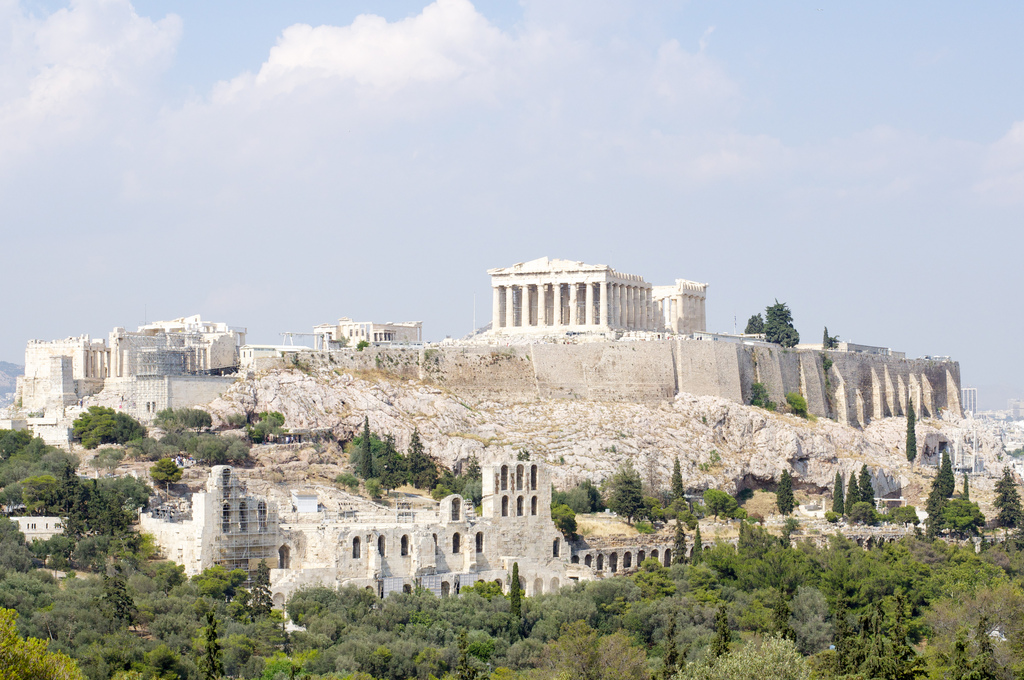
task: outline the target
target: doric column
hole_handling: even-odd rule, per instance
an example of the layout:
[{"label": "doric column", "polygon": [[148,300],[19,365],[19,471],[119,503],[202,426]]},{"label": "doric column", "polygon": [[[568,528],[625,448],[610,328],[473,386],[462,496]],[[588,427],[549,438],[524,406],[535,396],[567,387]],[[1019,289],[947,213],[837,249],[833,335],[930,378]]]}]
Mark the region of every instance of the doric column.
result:
[{"label": "doric column", "polygon": [[642,287],[638,287],[638,291],[640,299],[638,327],[642,330],[647,330],[648,318],[648,310],[647,289]]},{"label": "doric column", "polygon": [[501,286],[494,286],[492,289],[493,293],[492,297],[493,299],[492,306],[492,331],[496,331],[500,326],[500,305],[502,294]]},{"label": "doric column", "polygon": [[600,284],[600,298],[599,302],[600,308],[600,316],[599,323],[603,326],[610,327],[610,318],[609,283],[603,280]]},{"label": "doric column", "polygon": [[553,284],[553,325],[559,328],[562,324],[561,289],[562,284],[557,282]]},{"label": "doric column", "polygon": [[578,289],[577,283],[573,282],[569,284],[569,325],[572,326],[578,325],[577,313],[578,307],[577,301]]},{"label": "doric column", "polygon": [[654,322],[655,316],[652,289],[650,288],[645,288],[646,326],[648,330],[655,330],[656,325]]},{"label": "doric column", "polygon": [[503,287],[503,293],[505,301],[505,328],[508,329],[513,327],[513,300],[514,290],[512,286],[508,285]]},{"label": "doric column", "polygon": [[586,325],[590,326],[594,325],[594,305],[593,284],[589,282],[585,284],[585,312],[584,317]]},{"label": "doric column", "polygon": [[627,327],[632,330],[636,328],[636,290],[634,286],[629,286],[627,289],[628,314]]}]

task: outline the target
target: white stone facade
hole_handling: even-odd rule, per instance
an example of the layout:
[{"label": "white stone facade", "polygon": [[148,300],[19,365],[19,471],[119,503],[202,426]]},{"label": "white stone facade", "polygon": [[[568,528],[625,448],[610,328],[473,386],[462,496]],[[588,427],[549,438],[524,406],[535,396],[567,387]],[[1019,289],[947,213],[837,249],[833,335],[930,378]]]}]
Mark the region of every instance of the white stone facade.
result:
[{"label": "white stone facade", "polygon": [[490,269],[493,298],[491,335],[555,335],[571,333],[607,334],[625,332],[690,332],[703,329],[705,324],[704,305],[707,285],[678,279],[675,286],[655,287],[640,276],[620,273],[607,265],[591,265],[581,262],[544,258],[503,268]]},{"label": "white stone facade", "polygon": [[337,349],[344,345],[353,346],[363,341],[373,344],[402,343],[419,343],[423,342],[422,321],[376,323],[378,322],[358,322],[346,317],[341,317],[336,324],[322,324],[314,327],[315,348],[320,350]]},{"label": "white stone facade", "polygon": [[12,517],[10,518],[18,524],[19,529],[29,543],[39,540],[47,540],[55,535],[64,533],[64,521],[61,517],[43,516],[28,516],[26,517]]}]

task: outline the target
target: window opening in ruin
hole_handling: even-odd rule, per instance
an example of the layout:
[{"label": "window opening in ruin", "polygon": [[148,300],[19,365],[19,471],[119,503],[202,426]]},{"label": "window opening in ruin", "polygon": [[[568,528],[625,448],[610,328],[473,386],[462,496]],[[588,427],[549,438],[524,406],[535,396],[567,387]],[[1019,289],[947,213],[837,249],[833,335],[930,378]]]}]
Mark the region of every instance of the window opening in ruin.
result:
[{"label": "window opening in ruin", "polygon": [[230,469],[224,469],[222,473],[222,480],[223,494],[224,498],[230,498]]},{"label": "window opening in ruin", "polygon": [[452,553],[456,554],[460,553],[461,549],[461,536],[458,532],[453,535],[452,549]]},{"label": "window opening in ruin", "polygon": [[671,549],[666,548],[664,552],[664,558],[663,563],[665,567],[671,566]]},{"label": "window opening in ruin", "polygon": [[386,556],[386,540],[383,535],[379,536],[377,544],[378,552],[382,558]]},{"label": "window opening in ruin", "polygon": [[288,569],[290,562],[290,550],[287,545],[282,545],[279,550],[279,569]]},{"label": "window opening in ruin", "polygon": [[522,496],[517,498],[517,516],[523,516],[524,510],[524,500]]},{"label": "window opening in ruin", "polygon": [[508,509],[509,501],[507,496],[503,496],[501,506],[501,517],[508,517]]},{"label": "window opening in ruin", "polygon": [[239,506],[239,530],[243,533],[247,533],[248,529],[247,507],[247,503],[243,501]]},{"label": "window opening in ruin", "polygon": [[222,507],[222,533],[230,533],[230,506],[228,503],[224,503]]},{"label": "window opening in ruin", "polygon": [[456,498],[452,500],[451,507],[451,521],[459,521],[460,517],[460,499]]},{"label": "window opening in ruin", "polygon": [[657,560],[659,556],[658,549],[657,551],[656,549],[651,551],[650,557]]},{"label": "window opening in ruin", "polygon": [[534,591],[533,595],[535,596],[543,594],[543,582],[542,578],[535,578],[534,587]]},{"label": "window opening in ruin", "polygon": [[482,553],[484,546],[484,538],[482,532],[477,532],[475,539],[475,547],[476,553]]},{"label": "window opening in ruin", "polygon": [[524,474],[524,465],[518,465],[516,472],[516,490],[523,490]]},{"label": "window opening in ruin", "polygon": [[501,479],[500,490],[505,491],[507,490],[508,480],[508,467],[504,465],[501,468]]},{"label": "window opening in ruin", "polygon": [[403,593],[407,593],[407,594],[412,592],[412,588],[410,584],[404,584],[403,587]]},{"label": "window opening in ruin", "polygon": [[259,501],[257,508],[257,515],[258,531],[264,534],[267,530],[267,510],[265,502]]},{"label": "window opening in ruin", "polygon": [[553,547],[552,551],[553,557],[559,557],[560,547],[560,540],[556,538],[553,542]]},{"label": "window opening in ruin", "polygon": [[592,555],[586,555],[584,560],[585,566],[589,567],[593,566],[592,565],[593,560]]},{"label": "window opening in ruin", "polygon": [[355,537],[353,540],[352,549],[352,559],[359,559],[361,556],[361,542],[359,537]]},{"label": "window opening in ruin", "polygon": [[408,556],[409,552],[409,538],[407,535],[403,535],[401,539],[401,556]]},{"label": "window opening in ruin", "polygon": [[531,515],[535,516],[537,515],[538,501],[537,497],[533,496],[531,499]]},{"label": "window opening in ruin", "polygon": [[640,565],[644,561],[645,557],[645,551],[642,550],[637,552],[637,564]]},{"label": "window opening in ruin", "polygon": [[612,573],[616,573],[618,566],[618,558],[617,553],[612,552],[609,557],[609,568]]},{"label": "window opening in ruin", "polygon": [[574,554],[571,558],[571,563],[574,564],[578,564],[579,562],[579,556]]},{"label": "window opening in ruin", "polygon": [[536,464],[531,466],[530,484],[531,490],[537,490],[537,468]]},{"label": "window opening in ruin", "polygon": [[597,558],[597,562],[596,569],[599,571],[603,570],[604,566],[604,558],[602,554],[598,554]]},{"label": "window opening in ruin", "polygon": [[441,593],[442,597],[447,597],[450,593],[450,585],[447,581],[443,581],[441,585]]},{"label": "window opening in ruin", "polygon": [[631,561],[632,557],[630,552],[625,552],[623,556],[623,569],[627,569],[631,567]]}]

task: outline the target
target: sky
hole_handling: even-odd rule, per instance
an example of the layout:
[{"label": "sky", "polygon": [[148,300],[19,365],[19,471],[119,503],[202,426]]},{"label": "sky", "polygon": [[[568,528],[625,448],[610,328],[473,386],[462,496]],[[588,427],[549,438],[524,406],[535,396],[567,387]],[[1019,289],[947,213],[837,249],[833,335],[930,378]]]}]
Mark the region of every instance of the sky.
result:
[{"label": "sky", "polygon": [[964,386],[978,386],[981,408],[1004,408],[1009,397],[1024,397],[1024,364],[1015,348],[1024,331],[1016,301],[1024,285],[1019,263],[1024,237],[1024,4],[927,2],[816,2],[754,3],[589,0],[326,2],[119,0],[0,0],[0,250],[5,281],[0,359],[22,363],[26,340],[106,335],[111,328],[195,314],[248,329],[251,342],[271,343],[343,316],[376,321],[423,320],[426,340],[461,337],[490,319],[489,269],[546,256],[604,264],[662,286],[679,277],[708,283],[708,330],[730,332],[777,299],[789,305],[803,342],[820,342],[824,327],[841,339],[959,360]]}]

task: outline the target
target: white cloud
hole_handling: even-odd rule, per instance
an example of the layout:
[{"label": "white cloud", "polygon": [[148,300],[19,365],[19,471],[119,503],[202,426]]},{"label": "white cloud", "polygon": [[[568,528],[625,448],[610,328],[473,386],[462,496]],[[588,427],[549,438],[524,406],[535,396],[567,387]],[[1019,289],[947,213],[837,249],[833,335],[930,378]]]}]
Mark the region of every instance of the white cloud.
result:
[{"label": "white cloud", "polygon": [[1001,203],[1024,203],[1024,121],[1018,121],[1013,124],[1007,134],[990,147],[983,169],[983,176],[974,186],[975,191],[983,197]]}]

